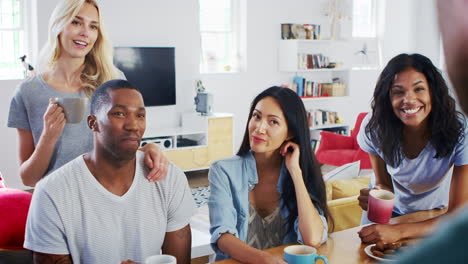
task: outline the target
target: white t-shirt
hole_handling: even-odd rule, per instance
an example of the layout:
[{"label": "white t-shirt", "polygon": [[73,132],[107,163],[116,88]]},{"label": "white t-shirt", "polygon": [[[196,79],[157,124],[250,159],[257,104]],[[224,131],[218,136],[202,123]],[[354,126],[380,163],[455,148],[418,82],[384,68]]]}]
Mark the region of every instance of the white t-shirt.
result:
[{"label": "white t-shirt", "polygon": [[149,182],[145,177],[147,172],[143,163],[143,154],[138,150],[135,176],[132,184],[128,191],[122,196],[115,195],[103,187],[89,171],[81,155],[40,181],[36,187],[28,215],[24,247],[34,251],[51,254],[71,254],[74,263],[119,263],[124,260],[130,259],[137,262],[142,262],[147,256],[159,254],[166,232],[176,231],[186,226],[194,211],[194,201],[184,173],[174,165],[170,164],[167,175],[164,180],[154,183]]}]

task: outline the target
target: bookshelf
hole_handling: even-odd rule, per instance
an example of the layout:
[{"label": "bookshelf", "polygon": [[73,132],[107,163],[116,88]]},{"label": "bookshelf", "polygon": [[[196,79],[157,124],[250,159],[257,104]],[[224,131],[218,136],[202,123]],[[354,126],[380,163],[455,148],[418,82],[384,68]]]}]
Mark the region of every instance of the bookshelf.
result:
[{"label": "bookshelf", "polygon": [[[350,74],[353,69],[353,55],[349,47],[349,41],[345,40],[302,39],[280,39],[278,47],[278,71],[285,73],[289,73],[289,84],[297,82],[297,77],[301,77],[305,79],[304,83],[310,82],[321,87],[317,89],[313,86],[311,94],[309,89],[307,93],[306,85],[298,92],[302,92],[301,97],[307,109],[312,109],[317,107],[315,103],[319,103],[318,107],[332,112],[344,104],[349,104],[350,94]],[[345,121],[347,120],[341,120],[342,123],[336,124],[323,124],[315,125],[310,128],[311,134],[317,135],[323,130],[327,130],[346,134],[349,133],[349,126]],[[340,85],[341,89],[339,93],[323,95],[322,85],[330,83]],[[311,63],[310,55],[324,58],[325,64],[321,63]],[[327,62],[333,62],[333,67],[328,68]]]},{"label": "bookshelf", "polygon": [[344,123],[340,124],[338,124],[322,125],[308,128],[311,130],[325,130],[329,129],[342,128],[346,130],[348,130],[349,126],[348,124]]}]

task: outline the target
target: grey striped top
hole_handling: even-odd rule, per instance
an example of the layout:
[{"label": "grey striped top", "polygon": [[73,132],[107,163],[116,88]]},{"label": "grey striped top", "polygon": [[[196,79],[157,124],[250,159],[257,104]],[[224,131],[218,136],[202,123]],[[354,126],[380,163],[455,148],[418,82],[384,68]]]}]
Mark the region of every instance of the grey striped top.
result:
[{"label": "grey striped top", "polygon": [[286,221],[282,216],[280,212],[280,208],[278,207],[269,215],[264,218],[261,217],[251,203],[249,203],[249,216],[247,238],[247,244],[257,249],[266,249],[282,245],[283,239],[286,233],[285,225]]}]

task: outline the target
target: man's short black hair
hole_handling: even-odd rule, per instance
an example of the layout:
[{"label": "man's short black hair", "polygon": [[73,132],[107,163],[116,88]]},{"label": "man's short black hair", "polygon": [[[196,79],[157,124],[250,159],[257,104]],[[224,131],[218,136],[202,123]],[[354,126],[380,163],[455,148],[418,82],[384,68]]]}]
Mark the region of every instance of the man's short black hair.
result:
[{"label": "man's short black hair", "polygon": [[103,105],[110,102],[110,98],[109,91],[121,89],[132,89],[140,92],[136,87],[126,80],[120,79],[113,79],[115,80],[110,80],[100,85],[94,92],[91,99],[91,107],[90,114],[95,115]]}]

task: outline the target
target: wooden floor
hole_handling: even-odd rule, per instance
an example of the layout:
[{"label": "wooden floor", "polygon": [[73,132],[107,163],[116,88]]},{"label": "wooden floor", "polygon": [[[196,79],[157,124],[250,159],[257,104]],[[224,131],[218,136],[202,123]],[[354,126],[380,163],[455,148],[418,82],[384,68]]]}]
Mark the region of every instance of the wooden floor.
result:
[{"label": "wooden floor", "polygon": [[202,186],[207,186],[209,185],[208,178],[208,170],[198,170],[200,171],[195,171],[187,172],[185,173],[187,177],[189,185],[192,188],[194,188]]},{"label": "wooden floor", "polygon": [[209,262],[208,256],[204,256],[204,257],[195,258],[191,260],[191,264],[205,264]]}]

